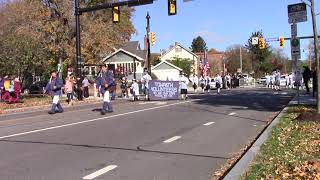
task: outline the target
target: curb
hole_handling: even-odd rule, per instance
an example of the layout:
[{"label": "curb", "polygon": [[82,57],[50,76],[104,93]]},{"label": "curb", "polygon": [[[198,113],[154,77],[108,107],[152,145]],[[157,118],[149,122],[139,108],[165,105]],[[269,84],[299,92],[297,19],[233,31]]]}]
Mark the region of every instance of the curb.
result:
[{"label": "curb", "polygon": [[232,168],[223,178],[223,180],[231,180],[240,179],[240,176],[244,174],[246,171],[250,167],[251,163],[258,153],[259,153],[261,145],[265,142],[271,133],[274,127],[278,124],[280,120],[287,111],[288,110],[288,106],[292,104],[292,102],[296,99],[296,95],[294,98],[292,98],[285,108],[279,113],[276,117],[262,132],[262,134],[259,134],[256,140],[252,145],[238,161],[234,164]]}]

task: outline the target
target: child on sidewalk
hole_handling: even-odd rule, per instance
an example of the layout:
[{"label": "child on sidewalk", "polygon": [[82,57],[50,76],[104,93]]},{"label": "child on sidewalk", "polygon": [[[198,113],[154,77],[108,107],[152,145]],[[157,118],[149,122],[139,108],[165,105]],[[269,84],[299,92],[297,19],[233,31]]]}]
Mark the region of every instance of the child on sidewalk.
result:
[{"label": "child on sidewalk", "polygon": [[138,100],[139,90],[139,86],[137,82],[136,83],[136,79],[133,79],[133,84],[131,85],[131,89],[133,97],[133,101],[134,101]]}]

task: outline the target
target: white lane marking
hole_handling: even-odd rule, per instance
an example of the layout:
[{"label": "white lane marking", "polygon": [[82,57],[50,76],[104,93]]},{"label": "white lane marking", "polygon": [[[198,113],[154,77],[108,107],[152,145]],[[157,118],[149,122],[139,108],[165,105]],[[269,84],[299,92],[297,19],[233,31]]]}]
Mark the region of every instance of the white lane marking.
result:
[{"label": "white lane marking", "polygon": [[216,122],[209,122],[202,125],[206,126],[209,126],[215,123]]},{"label": "white lane marking", "polygon": [[168,103],[166,102],[143,102],[139,103],[140,105],[151,104],[160,105],[164,105]]},{"label": "white lane marking", "polygon": [[248,109],[248,107],[242,107],[242,109]]},{"label": "white lane marking", "polygon": [[95,172],[84,177],[82,178],[86,180],[91,180],[110,171],[118,167],[117,165],[111,165],[109,166],[108,166]]},{"label": "white lane marking", "polygon": [[286,92],[282,92],[281,95],[287,95],[289,93]]},{"label": "white lane marking", "polygon": [[254,124],[253,126],[255,127],[258,126]]},{"label": "white lane marking", "polygon": [[237,114],[234,112],[232,112],[228,114],[228,115],[232,116]]},{"label": "white lane marking", "polygon": [[67,124],[63,125],[56,126],[40,129],[30,131],[19,133],[3,136],[0,137],[0,141],[2,139],[14,137],[40,132],[41,132],[54,129],[76,125],[93,122],[102,120],[109,119],[116,117],[124,116],[126,115],[133,114],[146,111],[163,108],[164,107],[168,107],[176,105],[183,104],[196,101],[200,100],[198,99],[193,99],[195,100],[186,101],[175,103],[170,104],[161,106],[153,107],[145,109],[138,110],[130,112],[104,117],[88,120],[72,123]]},{"label": "white lane marking", "polygon": [[162,142],[166,143],[170,143],[181,138],[181,136],[175,136],[171,138],[164,141]]}]

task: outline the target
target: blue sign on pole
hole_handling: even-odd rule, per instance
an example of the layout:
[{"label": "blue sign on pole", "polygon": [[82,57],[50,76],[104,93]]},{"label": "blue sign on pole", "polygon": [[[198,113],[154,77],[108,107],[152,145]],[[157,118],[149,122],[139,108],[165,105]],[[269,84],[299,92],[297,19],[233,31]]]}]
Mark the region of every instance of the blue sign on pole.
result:
[{"label": "blue sign on pole", "polygon": [[278,36],[277,38],[267,38],[266,37],[265,42],[270,42],[279,41],[279,40]]},{"label": "blue sign on pole", "polygon": [[177,81],[167,81],[151,80],[153,81],[149,81],[149,96],[150,100],[172,100],[179,99],[179,82]]}]

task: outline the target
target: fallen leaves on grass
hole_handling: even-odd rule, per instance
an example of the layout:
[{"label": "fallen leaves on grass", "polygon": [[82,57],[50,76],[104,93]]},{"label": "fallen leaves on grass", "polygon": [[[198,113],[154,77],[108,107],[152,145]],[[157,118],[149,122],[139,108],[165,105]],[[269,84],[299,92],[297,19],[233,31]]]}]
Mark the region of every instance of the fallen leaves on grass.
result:
[{"label": "fallen leaves on grass", "polygon": [[253,163],[250,169],[243,178],[244,179],[294,179],[320,180],[320,123],[312,120],[306,121],[294,120],[302,113],[315,111],[309,106],[296,106],[290,108],[287,115],[282,118],[279,124],[274,128],[270,137],[262,147],[260,152]]},{"label": "fallen leaves on grass", "polygon": [[42,96],[38,97],[28,97],[24,99],[22,103],[17,103],[11,104],[1,103],[0,106],[0,114],[2,114],[6,112],[8,110],[23,108],[29,107],[40,106],[44,106],[50,104],[52,100],[51,97],[45,96]]}]

